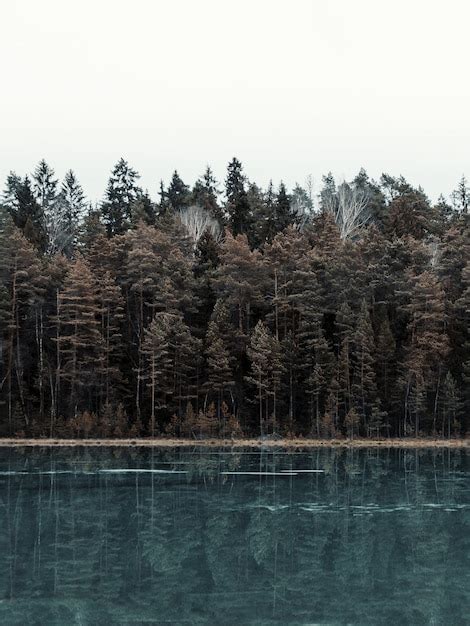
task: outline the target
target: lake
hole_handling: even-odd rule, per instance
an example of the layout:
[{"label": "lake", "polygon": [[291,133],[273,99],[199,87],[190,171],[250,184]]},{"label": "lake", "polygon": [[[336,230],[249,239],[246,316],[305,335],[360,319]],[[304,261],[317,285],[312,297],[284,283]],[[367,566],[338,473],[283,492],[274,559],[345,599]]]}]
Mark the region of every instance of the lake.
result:
[{"label": "lake", "polygon": [[397,626],[429,624],[470,625],[470,451],[463,449],[350,449],[326,448],[295,451],[199,448],[78,448],[0,448],[0,621],[1,625],[194,624],[228,625],[393,624]]}]

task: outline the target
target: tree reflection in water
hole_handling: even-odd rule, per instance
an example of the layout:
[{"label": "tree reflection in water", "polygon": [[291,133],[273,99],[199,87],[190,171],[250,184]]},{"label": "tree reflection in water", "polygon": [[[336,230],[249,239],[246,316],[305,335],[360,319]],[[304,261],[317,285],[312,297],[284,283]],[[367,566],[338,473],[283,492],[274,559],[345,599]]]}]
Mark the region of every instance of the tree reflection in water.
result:
[{"label": "tree reflection in water", "polygon": [[323,449],[296,452],[198,449],[22,449],[0,449],[1,624],[96,624],[100,623],[287,624],[467,624],[470,613],[470,540],[469,453],[464,450]]}]

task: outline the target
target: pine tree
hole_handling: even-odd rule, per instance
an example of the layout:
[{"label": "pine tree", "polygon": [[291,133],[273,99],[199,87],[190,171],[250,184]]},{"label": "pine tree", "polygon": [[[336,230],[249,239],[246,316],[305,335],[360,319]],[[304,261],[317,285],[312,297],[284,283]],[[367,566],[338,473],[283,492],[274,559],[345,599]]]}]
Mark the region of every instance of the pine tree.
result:
[{"label": "pine tree", "polygon": [[310,218],[313,211],[313,203],[311,195],[309,195],[308,191],[297,183],[296,183],[290,196],[291,209],[296,221],[302,226],[307,223]]},{"label": "pine tree", "polygon": [[99,210],[93,209],[90,207],[89,211],[84,217],[79,229],[77,240],[77,248],[85,254],[86,254],[99,238],[102,242],[106,236],[106,229],[103,223],[101,213]]},{"label": "pine tree", "polygon": [[455,380],[450,371],[448,371],[444,380],[442,398],[442,422],[441,431],[443,436],[451,437],[452,432],[460,431],[460,423],[459,419],[462,408],[462,403],[458,387]]},{"label": "pine tree", "polygon": [[376,345],[376,360],[377,382],[380,393],[386,405],[389,403],[391,391],[394,383],[395,367],[395,358],[396,342],[390,326],[388,315],[381,319],[377,334]]},{"label": "pine tree", "polygon": [[200,206],[206,210],[211,216],[222,224],[225,218],[221,207],[218,202],[220,191],[218,187],[218,183],[213,174],[211,167],[207,166],[203,176],[198,179],[195,184],[192,191],[191,198],[192,203]]},{"label": "pine tree", "polygon": [[248,183],[247,197],[250,213],[252,217],[252,227],[249,233],[248,232],[250,244],[253,248],[262,246],[266,241],[271,241],[275,234],[274,223],[274,195],[271,183],[266,193],[263,193],[262,189],[255,183]]},{"label": "pine tree", "polygon": [[192,330],[197,336],[202,337],[207,329],[207,325],[216,302],[216,295],[214,283],[217,268],[220,263],[220,246],[211,233],[207,230],[198,241],[195,252],[195,263],[193,267],[195,282],[195,299],[197,311],[192,318]]},{"label": "pine tree", "polygon": [[131,381],[135,374],[135,397],[136,413],[140,416],[141,382],[142,365],[141,358],[141,349],[144,329],[150,322],[156,312],[164,312],[176,314],[183,310],[190,314],[193,310],[194,278],[189,257],[182,251],[177,233],[170,234],[160,229],[156,229],[141,222],[134,230],[128,232],[123,239],[123,255],[121,276],[120,280],[127,300],[128,312],[128,325],[127,334],[132,346],[130,364],[132,368]]},{"label": "pine tree", "polygon": [[7,222],[0,237],[0,283],[3,292],[2,315],[7,324],[4,329],[5,353],[4,375],[0,381],[0,391],[6,387],[7,407],[10,431],[14,409],[14,395],[16,390],[19,407],[26,426],[30,424],[30,410],[27,399],[27,376],[30,370],[29,361],[34,339],[33,331],[36,311],[42,297],[44,281],[38,252],[19,230]]},{"label": "pine tree", "polygon": [[[279,343],[271,334],[262,321],[259,321],[254,330],[247,350],[247,354],[250,360],[252,373],[246,379],[257,388],[257,398],[259,413],[259,423],[260,435],[264,436],[264,424],[269,422],[272,415],[273,433],[275,433],[277,426],[276,403],[282,371],[280,348]],[[271,396],[273,401],[271,414],[269,400]]]},{"label": "pine tree", "polygon": [[228,166],[225,184],[226,202],[226,209],[228,216],[228,223],[233,235],[236,236],[240,234],[244,234],[250,237],[252,232],[253,221],[247,194],[245,187],[245,179],[241,162],[234,157]]},{"label": "pine tree", "polygon": [[166,193],[166,197],[173,212],[177,212],[180,211],[189,205],[190,201],[190,191],[188,186],[183,181],[175,169],[170,184]]},{"label": "pine tree", "polygon": [[70,258],[76,245],[79,232],[79,224],[85,215],[86,203],[83,191],[72,170],[66,171],[66,173],[59,192],[54,198],[49,208],[48,215],[49,249],[50,253],[64,252]]},{"label": "pine tree", "polygon": [[230,323],[227,309],[222,300],[217,300],[208,327],[206,338],[207,382],[206,384],[209,394],[215,393],[217,400],[217,416],[220,421],[221,414],[221,407],[224,400],[224,392],[230,391],[233,407],[233,397],[231,393],[231,389],[234,384],[233,367],[233,359],[230,354],[229,347],[226,340],[226,334]]},{"label": "pine tree", "polygon": [[100,390],[100,372],[103,361],[103,339],[100,332],[100,305],[96,286],[89,265],[84,259],[79,257],[71,266],[65,280],[63,289],[59,295],[59,314],[56,320],[59,330],[58,342],[61,359],[60,377],[68,386],[70,400],[69,405],[69,415],[76,415],[80,407],[96,407]]},{"label": "pine tree", "polygon": [[59,414],[62,397],[61,390],[61,354],[60,347],[61,315],[61,302],[60,295],[63,289],[66,277],[70,269],[70,262],[63,255],[59,255],[52,256],[48,265],[49,278],[48,283],[49,320],[50,320],[49,329],[51,346],[51,350],[48,359],[48,365],[50,396],[50,418],[49,433],[52,438]]},{"label": "pine tree", "polygon": [[281,232],[290,225],[294,224],[294,215],[291,209],[291,202],[286,190],[286,188],[283,182],[281,182],[279,188],[276,198],[276,231]]},{"label": "pine tree", "polygon": [[18,178],[13,185],[11,182],[12,189],[12,193],[9,199],[10,204],[6,204],[8,208],[16,226],[22,230],[26,238],[38,249],[42,252],[46,250],[47,244],[46,221],[43,208],[38,203],[34,195],[30,179],[26,176],[21,182]]},{"label": "pine tree", "polygon": [[322,213],[328,213],[335,216],[337,209],[337,192],[335,180],[333,175],[330,171],[327,175],[322,177],[322,181],[323,185],[322,189],[320,193],[320,204]]},{"label": "pine tree", "polygon": [[132,208],[135,203],[142,195],[142,191],[137,185],[137,181],[140,177],[138,173],[133,169],[129,165],[122,157],[113,169],[109,179],[104,202],[101,207],[104,222],[109,236],[125,233],[132,220]]},{"label": "pine tree", "polygon": [[338,364],[339,404],[342,415],[345,416],[352,407],[352,391],[351,387],[353,368],[351,360],[352,347],[355,321],[353,312],[347,302],[343,302],[337,314],[336,323],[337,328],[338,352]]},{"label": "pine tree", "polygon": [[452,198],[453,204],[456,210],[462,213],[468,214],[468,212],[470,201],[470,191],[466,177],[463,174],[456,189],[452,194]]},{"label": "pine tree", "polygon": [[175,411],[181,418],[183,411],[183,407],[194,395],[193,376],[197,363],[194,358],[199,349],[199,342],[191,336],[189,329],[180,316],[169,313],[157,313],[145,333],[145,338],[141,349],[147,364],[144,377],[149,381],[151,406],[150,411],[150,424],[152,436],[155,432],[155,422],[156,410],[167,409],[171,412]]},{"label": "pine tree", "polygon": [[433,403],[429,408],[435,426],[439,396],[445,360],[448,353],[448,338],[445,331],[445,299],[443,290],[434,272],[427,270],[412,279],[412,287],[411,298],[408,308],[410,317],[409,324],[409,332],[410,340],[403,363],[402,384],[404,388],[404,423],[402,433],[409,432],[413,427],[416,437],[420,431],[422,416],[426,407],[426,399],[427,393],[432,393]]},{"label": "pine tree", "polygon": [[437,227],[437,216],[424,194],[419,192],[413,192],[403,195],[401,195],[392,200],[388,210],[388,218],[386,222],[386,232],[391,236],[399,237],[410,235],[416,239],[423,239],[435,232]]},{"label": "pine tree", "polygon": [[241,339],[250,333],[251,312],[252,306],[258,302],[261,296],[261,283],[262,277],[260,257],[259,252],[250,250],[246,236],[238,235],[235,239],[228,231],[221,247],[221,264],[218,269],[215,284],[220,296],[225,297],[227,302],[235,308],[237,312],[239,334]]},{"label": "pine tree", "polygon": [[162,408],[166,408],[166,397],[163,395],[157,407],[157,383],[160,390],[165,390],[164,376],[168,379],[168,371],[170,370],[171,364],[169,353],[169,343],[170,327],[173,322],[173,316],[159,313],[155,316],[150,325],[145,332],[145,338],[142,345],[142,351],[148,361],[148,377],[151,393],[150,432],[152,437],[155,437],[156,412],[157,408]]},{"label": "pine tree", "polygon": [[104,384],[102,385],[104,392],[104,404],[108,404],[111,400],[112,393],[115,393],[122,382],[122,377],[119,366],[120,357],[122,356],[122,342],[121,325],[124,318],[124,313],[123,308],[124,302],[120,290],[110,273],[107,270],[102,276],[97,284],[97,300],[99,303],[101,323],[101,333],[103,344],[103,353],[102,374],[104,378]]},{"label": "pine tree", "polygon": [[14,213],[18,208],[18,196],[17,198],[18,189],[21,185],[22,181],[21,177],[17,175],[14,171],[10,171],[7,177],[5,189],[2,195],[2,201],[4,206],[8,207],[10,213]]},{"label": "pine tree", "polygon": [[453,310],[455,320],[454,324],[457,328],[459,347],[459,362],[462,372],[462,378],[464,382],[464,404],[467,411],[470,409],[470,260],[461,271],[461,278],[463,290],[460,297],[455,303]]},{"label": "pine tree", "polygon": [[357,409],[364,424],[366,433],[369,434],[372,415],[377,412],[379,404],[374,366],[375,347],[374,342],[374,336],[368,307],[366,301],[362,300],[361,309],[355,326],[355,330],[353,339],[354,349],[354,364],[352,386],[352,394],[355,408]]},{"label": "pine tree", "polygon": [[34,191],[37,201],[47,216],[48,212],[54,201],[57,193],[58,180],[54,178],[55,174],[53,169],[42,159],[37,166],[33,175],[34,187]]},{"label": "pine tree", "polygon": [[154,225],[156,221],[156,208],[147,191],[145,191],[134,200],[130,208],[132,225],[136,226],[141,221],[148,225]]},{"label": "pine tree", "polygon": [[345,427],[349,438],[353,439],[355,434],[357,434],[360,424],[360,417],[355,408],[353,406],[348,412],[345,417],[344,422]]}]

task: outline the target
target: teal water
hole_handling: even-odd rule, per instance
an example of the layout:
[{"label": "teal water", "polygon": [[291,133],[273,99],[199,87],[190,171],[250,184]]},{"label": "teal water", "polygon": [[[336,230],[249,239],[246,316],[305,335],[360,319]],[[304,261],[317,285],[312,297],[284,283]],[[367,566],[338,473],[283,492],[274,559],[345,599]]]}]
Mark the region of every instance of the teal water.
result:
[{"label": "teal water", "polygon": [[106,448],[38,449],[0,448],[0,625],[190,624],[234,625],[243,624],[388,624],[418,626],[422,624],[470,625],[470,452],[463,450],[356,450],[325,449],[294,452],[239,450],[190,449]]}]

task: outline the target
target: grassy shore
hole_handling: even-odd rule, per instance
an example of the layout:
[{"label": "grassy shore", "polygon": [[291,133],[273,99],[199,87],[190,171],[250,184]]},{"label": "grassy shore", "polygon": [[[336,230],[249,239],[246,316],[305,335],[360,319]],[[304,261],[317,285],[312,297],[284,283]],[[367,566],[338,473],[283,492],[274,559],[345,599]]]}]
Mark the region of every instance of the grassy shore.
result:
[{"label": "grassy shore", "polygon": [[470,438],[460,439],[407,438],[381,439],[295,439],[263,440],[254,438],[250,439],[203,439],[199,440],[191,439],[159,438],[131,439],[38,439],[0,438],[0,447],[15,446],[19,447],[30,446],[34,447],[45,446],[52,446],[65,447],[70,446],[109,447],[114,446],[177,447],[205,447],[254,448],[268,447],[273,448],[306,448],[329,447],[353,447],[357,448],[374,447],[389,448],[393,447],[408,448],[470,448]]}]

